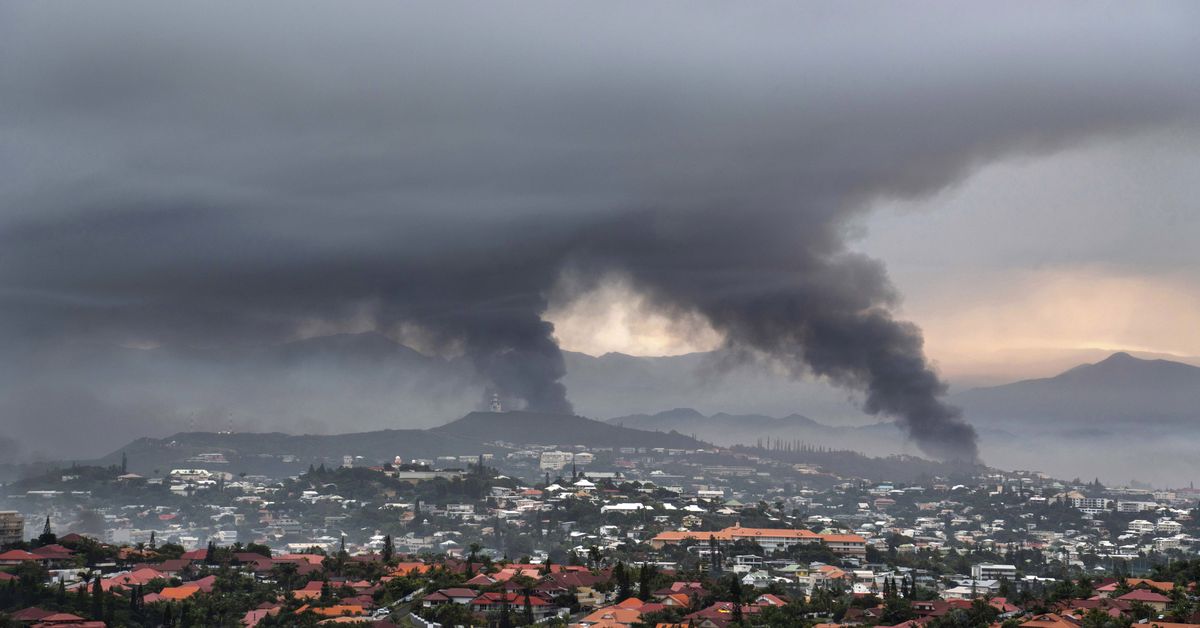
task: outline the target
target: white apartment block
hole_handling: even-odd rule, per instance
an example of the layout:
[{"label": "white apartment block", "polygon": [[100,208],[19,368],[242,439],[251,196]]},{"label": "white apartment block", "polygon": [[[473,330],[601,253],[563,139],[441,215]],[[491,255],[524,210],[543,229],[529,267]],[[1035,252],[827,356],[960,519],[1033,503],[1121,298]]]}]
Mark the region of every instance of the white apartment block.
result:
[{"label": "white apartment block", "polygon": [[1130,522],[1128,528],[1130,531],[1138,534],[1148,534],[1155,531],[1155,524],[1146,520],[1138,519]]},{"label": "white apartment block", "polygon": [[982,563],[971,566],[971,573],[972,579],[977,581],[984,580],[998,580],[1005,578],[1011,581],[1016,579],[1017,571],[1016,567],[1012,565],[987,563]]},{"label": "white apartment block", "polygon": [[539,461],[539,468],[548,471],[561,471],[572,462],[574,454],[570,452],[558,451],[547,451],[541,453]]}]

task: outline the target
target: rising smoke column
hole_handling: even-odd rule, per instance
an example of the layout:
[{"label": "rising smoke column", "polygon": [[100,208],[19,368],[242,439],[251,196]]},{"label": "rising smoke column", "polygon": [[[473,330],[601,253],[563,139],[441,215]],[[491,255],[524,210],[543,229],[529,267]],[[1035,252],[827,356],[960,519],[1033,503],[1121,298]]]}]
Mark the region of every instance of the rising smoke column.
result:
[{"label": "rising smoke column", "polygon": [[[875,303],[862,308],[843,309],[829,295],[805,288],[783,289],[700,302],[697,307],[717,329],[727,334],[727,345],[734,349],[746,348],[782,362],[794,376],[815,374],[864,395],[863,409],[869,413],[893,418],[923,451],[940,459],[974,461],[978,454],[975,430],[962,419],[960,411],[940,400],[947,388],[931,370],[922,351],[922,335],[914,324],[895,320],[887,308]],[[878,296],[866,292],[861,298],[869,301]]]},{"label": "rising smoke column", "polygon": [[450,338],[461,340],[466,355],[491,388],[505,400],[522,402],[526,410],[546,413],[569,414],[573,412],[565,387],[560,380],[567,374],[562,352],[553,338],[553,326],[539,317],[546,305],[543,301],[539,307],[529,308],[504,307],[502,311],[490,311],[466,317],[453,313],[434,324],[443,325],[449,319],[454,321],[454,327],[441,329],[450,333]]},{"label": "rising smoke column", "polygon": [[610,272],[626,276],[657,305],[668,312],[697,312],[724,336],[728,353],[778,361],[796,378],[814,374],[862,395],[865,412],[893,418],[924,452],[941,459],[975,461],[978,456],[975,430],[963,420],[959,410],[941,401],[947,387],[931,369],[923,352],[921,331],[913,324],[896,320],[891,312],[898,298],[881,263],[845,250],[840,228],[857,210],[849,194],[835,211],[806,211],[802,205],[775,211],[742,214],[725,210],[637,213],[613,222],[575,259],[574,276],[591,271],[596,282]]},{"label": "rising smoke column", "polygon": [[[375,324],[382,330],[392,330],[398,325],[413,325],[423,344],[438,352],[463,355],[475,368],[488,394],[497,393],[507,406],[545,413],[571,413],[573,409],[561,380],[566,373],[563,355],[553,336],[553,325],[541,318],[548,305],[546,295],[558,272],[553,258],[564,250],[560,235],[546,241],[491,241],[485,228],[481,238],[467,229],[438,236],[433,252],[414,250],[391,258],[396,265],[361,264],[349,271],[354,281],[365,282],[355,293],[373,295]],[[534,228],[523,220],[508,226],[518,232]],[[468,243],[445,247],[459,236],[471,238]],[[495,234],[506,233],[497,225]]]}]

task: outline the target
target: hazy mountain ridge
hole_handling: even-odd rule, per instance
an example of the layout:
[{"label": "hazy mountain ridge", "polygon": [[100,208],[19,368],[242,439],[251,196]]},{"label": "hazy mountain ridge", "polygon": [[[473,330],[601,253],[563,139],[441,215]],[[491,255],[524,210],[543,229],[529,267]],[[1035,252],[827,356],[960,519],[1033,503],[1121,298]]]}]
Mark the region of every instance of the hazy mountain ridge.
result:
[{"label": "hazy mountain ridge", "polygon": [[[399,456],[407,460],[451,455],[462,459],[438,466],[466,468],[479,453],[505,454],[506,449],[491,442],[503,440],[595,448],[614,447],[706,448],[708,444],[677,433],[649,432],[575,416],[519,412],[497,413],[475,412],[437,428],[422,430],[390,430],[332,435],[292,435],[281,433],[237,433],[183,432],[162,439],[140,438],[94,463],[113,466],[126,458],[130,472],[159,475],[173,468],[202,468],[233,473],[262,473],[288,475],[301,473],[311,465],[341,465],[343,455],[355,456],[355,465],[374,465]],[[861,477],[875,480],[912,481],[979,470],[974,464],[955,462],[941,462],[910,456],[870,456],[852,451],[817,450],[768,452],[740,446],[734,449],[752,454],[765,454],[788,462],[816,464],[826,471],[842,477]],[[199,454],[222,454],[227,462],[196,459]],[[51,466],[39,464],[28,469],[45,471]],[[14,474],[20,474],[20,469],[9,469]]]},{"label": "hazy mountain ridge", "polygon": [[[446,456],[469,456],[503,451],[494,441],[569,446],[578,444],[593,447],[663,447],[697,449],[708,445],[683,435],[644,431],[612,425],[577,416],[516,412],[503,413],[475,412],[441,426],[429,429],[385,430],[329,435],[311,434],[297,435],[275,432],[265,433],[183,432],[159,439],[141,437],[98,461],[102,464],[116,464],[125,455],[132,470],[141,472],[191,466],[188,460],[202,454],[221,453],[230,461],[224,471],[296,471],[313,463],[340,463],[343,456],[361,456],[366,463],[375,464],[391,460],[397,456],[406,459]],[[284,455],[295,457],[295,462],[286,463],[280,458]]]},{"label": "hazy mountain ridge", "polygon": [[[66,343],[13,360],[24,368],[0,373],[0,432],[15,441],[25,459],[92,458],[143,436],[159,437],[179,432],[220,431],[328,434],[402,428],[433,428],[484,406],[485,386],[467,360],[426,355],[377,332],[328,335],[276,344],[232,348],[164,346],[136,348],[104,343]],[[858,414],[844,393],[815,382],[797,382],[754,364],[724,365],[711,353],[652,358],[613,354],[598,357],[566,351],[566,384],[577,415],[603,418],[674,406],[693,406],[709,412],[728,411],[788,414],[801,405],[827,418]],[[52,390],[36,384],[30,373],[55,372],[56,384]]]},{"label": "hazy mountain ridge", "polygon": [[[67,344],[24,357],[25,368],[0,379],[0,431],[25,444],[30,457],[94,457],[142,436],[159,437],[178,432],[222,431],[326,434],[402,428],[430,428],[478,408],[483,396],[483,387],[464,362],[424,355],[379,333],[336,335],[254,347],[175,347],[136,348],[99,344]],[[58,384],[49,391],[26,380],[26,372],[56,372]],[[53,442],[53,452],[39,444]]]},{"label": "hazy mountain ridge", "polygon": [[[1196,477],[1200,469],[1190,451],[1194,437],[1200,436],[1200,367],[1162,359],[1142,359],[1118,352],[1096,362],[1073,367],[1051,377],[1019,381],[1001,386],[973,389],[950,397],[979,432],[984,462],[1006,468],[1037,469],[1061,476],[1088,474],[1116,481],[1139,480],[1166,483],[1173,478]],[[896,453],[919,453],[893,423],[883,422],[855,427],[811,423],[802,415],[778,418],[763,415],[707,414],[685,407],[654,414],[636,413],[609,420],[613,423],[645,429],[672,429],[723,445],[748,444],[775,438],[881,455]],[[1152,470],[1145,463],[1149,458],[1158,461]],[[796,399],[797,407],[806,400]]]},{"label": "hazy mountain ridge", "polygon": [[694,429],[710,427],[723,427],[735,422],[745,429],[759,430],[763,429],[772,430],[802,427],[821,428],[832,428],[800,414],[793,414],[782,417],[775,417],[757,414],[733,414],[722,412],[707,416],[693,408],[676,408],[654,414],[638,414],[608,419],[608,423],[616,425],[627,425],[641,429],[666,430],[688,428]]},{"label": "hazy mountain ridge", "polygon": [[[1117,353],[1097,363],[1078,366],[1051,377],[968,391],[952,397],[980,433],[984,462],[997,467],[1035,469],[1059,476],[1098,476],[1107,481],[1143,480],[1168,485],[1175,479],[1200,476],[1191,445],[1200,428],[1193,408],[1200,408],[1200,368],[1164,360],[1145,360]],[[360,443],[347,436],[305,436],[312,442],[311,450],[339,456],[358,453],[355,449],[383,454],[427,457],[442,452],[455,453],[485,451],[483,443],[494,441],[557,441],[594,446],[619,446],[625,436],[636,435],[638,447],[664,438],[662,446],[672,446],[691,435],[716,445],[749,444],[776,438],[881,456],[897,453],[920,453],[891,422],[852,427],[828,425],[794,413],[777,418],[766,414],[710,413],[682,405],[658,414],[630,413],[601,423],[577,417],[555,423],[514,427],[486,421],[487,413],[474,414],[433,429],[368,432]],[[619,395],[625,387],[644,384],[646,375],[687,380],[690,368],[699,368],[708,357],[694,354],[680,358],[640,358],[629,356],[583,357],[586,368],[574,376],[595,382],[589,393]],[[218,443],[197,440],[196,453]],[[614,384],[605,388],[604,373],[613,372]],[[254,446],[274,448],[271,439],[264,438]],[[805,404],[806,398],[794,397],[793,407]],[[1152,470],[1144,462],[1153,457],[1157,462]],[[584,437],[581,425],[596,433]],[[332,350],[345,350],[339,340]],[[301,354],[314,349],[306,343]],[[400,349],[406,360],[415,357]],[[530,437],[541,430],[545,438]]]},{"label": "hazy mountain ridge", "polygon": [[488,442],[502,441],[506,442],[569,446],[576,445],[591,447],[636,447],[701,448],[708,444],[678,433],[651,431],[615,425],[578,416],[545,414],[528,412],[508,412],[500,414],[489,412],[474,412],[460,419],[427,431],[432,433]]},{"label": "hazy mountain ridge", "polygon": [[1132,428],[1143,429],[1200,428],[1200,368],[1183,363],[1157,359],[1147,361],[1120,351],[1099,362],[1077,366],[1052,377],[1020,381],[1000,386],[973,389],[953,396],[952,400],[963,407],[975,425],[1020,426],[1022,430],[1047,431],[1087,429],[1105,431],[1120,431]]},{"label": "hazy mountain ridge", "polygon": [[[497,448],[487,444],[423,430],[380,430],[332,435],[317,434],[193,432],[184,432],[158,439],[146,438],[138,439],[99,460],[103,465],[119,463],[123,454],[128,458],[130,470],[140,473],[176,468],[200,467],[235,472],[298,473],[311,464],[341,464],[344,456],[362,456],[361,462],[376,464],[392,460],[396,456],[406,459],[496,453]],[[216,466],[191,460],[199,455],[217,453],[226,456],[229,464]],[[290,462],[284,456],[293,457]]]},{"label": "hazy mountain ridge", "polygon": [[[158,437],[181,432],[219,431],[339,434],[406,428],[416,434],[481,408],[484,388],[465,361],[425,355],[379,333],[333,335],[236,350],[165,347],[146,349],[93,344],[65,346],[26,361],[28,368],[58,372],[60,385],[51,391],[26,385],[19,371],[0,381],[0,417],[16,461],[35,459],[92,458],[144,436]],[[577,414],[610,420],[609,424],[690,435],[721,445],[750,444],[776,438],[879,455],[920,452],[890,422],[861,426],[867,419],[842,392],[819,382],[795,382],[765,366],[730,362],[713,353],[649,358],[610,353],[599,357],[566,352],[567,386]],[[1196,425],[1200,399],[1200,368],[1165,360],[1143,360],[1118,353],[1094,364],[1077,366],[1052,377],[966,391],[950,397],[980,433],[985,461],[991,464],[1051,470],[1077,448],[1108,453],[1069,461],[1096,476],[1118,467],[1124,479],[1137,471],[1138,457],[1177,449]],[[650,414],[664,407],[685,409],[678,416]],[[1179,465],[1171,473],[1191,473]]]},{"label": "hazy mountain ridge", "polygon": [[[1047,378],[1024,380],[1000,386],[973,389],[953,396],[950,401],[962,407],[981,435],[984,461],[1010,468],[1038,469],[1060,477],[1095,476],[1110,482],[1125,482],[1135,479],[1167,487],[1200,477],[1200,464],[1195,460],[1193,443],[1200,434],[1200,368],[1170,360],[1138,358],[1121,351],[1095,363],[1081,365]],[[1008,438],[991,434],[992,429],[1012,433]]]},{"label": "hazy mountain ridge", "polygon": [[904,435],[893,422],[885,422],[861,426],[830,426],[799,414],[776,417],[766,415],[719,413],[705,415],[694,408],[676,408],[654,414],[637,414],[609,419],[607,423],[646,430],[667,431],[671,430],[724,446],[765,444],[775,439],[787,442],[801,441],[810,445],[852,450],[872,455],[889,455],[899,453],[913,453],[913,448],[906,443]]},{"label": "hazy mountain ridge", "polygon": [[799,411],[829,422],[863,422],[871,419],[859,409],[853,394],[813,379],[797,380],[769,365],[734,360],[718,352],[693,353],[674,356],[644,357],[610,353],[598,357],[580,353],[564,352],[567,374],[564,380],[577,413],[597,417],[627,416],[674,407],[694,408],[708,414],[724,412],[750,415],[785,416]]},{"label": "hazy mountain ridge", "polygon": [[734,414],[722,412],[706,415],[693,408],[676,408],[653,414],[636,414],[608,419],[607,423],[647,430],[666,431],[673,430],[683,433],[712,434],[717,440],[702,437],[711,442],[723,441],[719,444],[753,444],[756,438],[785,431],[808,429],[835,432],[839,432],[855,428],[834,428],[799,414],[776,417],[758,414]]}]

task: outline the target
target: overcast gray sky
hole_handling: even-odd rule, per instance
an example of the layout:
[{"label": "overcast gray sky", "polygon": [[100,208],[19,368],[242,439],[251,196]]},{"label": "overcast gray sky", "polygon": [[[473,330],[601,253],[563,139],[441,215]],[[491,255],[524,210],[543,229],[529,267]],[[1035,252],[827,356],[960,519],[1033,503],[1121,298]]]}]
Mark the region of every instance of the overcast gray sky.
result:
[{"label": "overcast gray sky", "polygon": [[868,235],[855,245],[884,259],[906,300],[902,311],[925,327],[929,351],[950,376],[974,382],[1047,375],[1119,349],[1200,363],[1200,246],[1200,182],[1200,138],[1193,128],[1172,128],[1119,138],[1103,138],[1048,155],[1001,160],[954,187],[924,201],[889,204],[870,217]]},{"label": "overcast gray sky", "polygon": [[[535,409],[570,410],[559,347],[659,353],[722,344],[732,355],[777,359],[798,375],[817,375],[863,394],[866,411],[900,419],[931,454],[971,450],[969,431],[939,399],[945,385],[935,371],[979,374],[992,349],[1033,352],[1099,345],[1200,354],[1190,321],[1195,283],[1185,269],[1196,230],[1194,209],[1200,8],[1196,3],[1005,4],[987,12],[957,4],[777,3],[499,3],[211,4],[9,2],[0,6],[0,334],[10,356],[78,342],[147,346],[227,347],[270,343],[339,330],[377,329],[439,352],[465,354],[491,386]],[[1159,313],[1139,321],[1142,304]]]}]

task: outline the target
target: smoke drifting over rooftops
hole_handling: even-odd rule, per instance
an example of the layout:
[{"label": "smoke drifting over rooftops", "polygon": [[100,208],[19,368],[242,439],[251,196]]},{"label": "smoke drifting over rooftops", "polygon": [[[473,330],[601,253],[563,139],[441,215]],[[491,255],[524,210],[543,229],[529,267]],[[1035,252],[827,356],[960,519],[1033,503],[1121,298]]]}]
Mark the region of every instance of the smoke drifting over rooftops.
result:
[{"label": "smoke drifting over rooftops", "polygon": [[[962,180],[980,165],[1006,155],[1051,151],[1092,137],[1197,120],[1198,89],[1190,61],[1200,57],[1195,4],[1161,4],[1118,16],[1093,6],[1038,7],[1037,24],[1015,6],[980,16],[971,8],[920,11],[888,7],[745,5],[540,4],[492,5],[450,3],[301,6],[267,3],[185,7],[155,4],[7,5],[0,11],[0,162],[0,332],[14,355],[77,341],[200,347],[262,344],[294,338],[300,328],[357,320],[388,333],[415,329],[425,346],[467,356],[485,382],[534,410],[570,411],[562,357],[544,315],[549,294],[591,287],[614,277],[627,281],[658,311],[703,318],[724,336],[729,354],[778,360],[798,376],[814,374],[861,393],[867,411],[896,419],[925,452],[941,458],[975,459],[975,432],[941,397],[944,387],[923,353],[920,330],[893,317],[898,299],[880,263],[846,249],[858,216],[882,200],[925,196]],[[19,373],[7,386],[52,388],[54,373]]]}]

